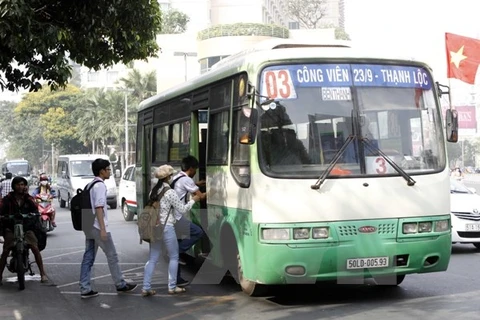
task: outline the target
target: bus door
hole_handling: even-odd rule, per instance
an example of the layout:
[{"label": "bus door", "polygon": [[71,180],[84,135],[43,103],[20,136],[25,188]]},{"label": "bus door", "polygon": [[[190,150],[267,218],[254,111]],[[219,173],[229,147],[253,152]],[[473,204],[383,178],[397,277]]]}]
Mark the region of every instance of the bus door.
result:
[{"label": "bus door", "polygon": [[[191,153],[195,155],[199,161],[199,167],[197,171],[197,175],[198,181],[206,181],[206,159],[207,137],[208,128],[207,124],[208,120],[208,109],[201,109],[192,113],[192,122],[190,145]],[[208,224],[207,201],[205,200],[200,201],[200,209],[197,217],[198,221],[204,230],[207,228]],[[210,251],[210,243],[207,236],[203,236],[200,243],[202,253],[206,253]],[[206,192],[206,186],[200,186],[200,192]]]}]

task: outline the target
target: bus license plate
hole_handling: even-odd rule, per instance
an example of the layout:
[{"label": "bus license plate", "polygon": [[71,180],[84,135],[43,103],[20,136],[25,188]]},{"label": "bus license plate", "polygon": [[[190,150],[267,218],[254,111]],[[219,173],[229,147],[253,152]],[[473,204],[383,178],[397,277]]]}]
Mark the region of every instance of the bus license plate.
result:
[{"label": "bus license plate", "polygon": [[347,269],[354,269],[375,268],[379,268],[388,267],[389,262],[389,258],[387,257],[373,257],[371,258],[365,258],[347,259]]},{"label": "bus license plate", "polygon": [[480,231],[480,224],[466,224],[465,227],[466,231]]}]

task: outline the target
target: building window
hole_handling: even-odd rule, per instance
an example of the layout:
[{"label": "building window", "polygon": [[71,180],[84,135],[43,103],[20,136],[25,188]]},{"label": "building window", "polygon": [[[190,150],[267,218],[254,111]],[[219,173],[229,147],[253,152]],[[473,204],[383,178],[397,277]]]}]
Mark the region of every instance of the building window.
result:
[{"label": "building window", "polygon": [[98,82],[99,80],[99,73],[97,72],[88,72],[87,76],[87,80],[90,82]]},{"label": "building window", "polygon": [[288,23],[288,27],[290,30],[294,30],[299,29],[299,22],[297,21],[292,21],[294,22],[290,22]]},{"label": "building window", "polygon": [[107,82],[109,83],[113,83],[117,81],[119,74],[119,72],[117,71],[108,71],[107,74]]}]

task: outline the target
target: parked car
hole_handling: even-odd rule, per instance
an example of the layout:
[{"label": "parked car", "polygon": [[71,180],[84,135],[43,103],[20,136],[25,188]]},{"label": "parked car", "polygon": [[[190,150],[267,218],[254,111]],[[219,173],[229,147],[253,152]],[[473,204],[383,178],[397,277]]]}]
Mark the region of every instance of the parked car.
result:
[{"label": "parked car", "polygon": [[120,180],[119,187],[119,197],[118,201],[121,205],[122,212],[123,216],[126,221],[132,221],[136,214],[137,208],[136,194],[135,171],[135,165],[131,165],[126,167]]},{"label": "parked car", "polygon": [[451,210],[452,232],[452,243],[472,243],[476,248],[480,249],[480,196],[476,193],[475,189],[466,187],[463,183],[454,178],[450,178],[451,194]]}]

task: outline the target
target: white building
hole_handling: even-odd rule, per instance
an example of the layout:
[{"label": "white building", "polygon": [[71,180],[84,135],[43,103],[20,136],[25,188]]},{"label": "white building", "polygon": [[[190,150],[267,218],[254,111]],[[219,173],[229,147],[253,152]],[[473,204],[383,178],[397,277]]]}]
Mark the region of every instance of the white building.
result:
[{"label": "white building", "polygon": [[[286,0],[159,0],[161,11],[165,12],[172,8],[185,13],[190,19],[185,34],[161,34],[157,38],[161,51],[158,58],[150,59],[148,64],[141,67],[147,70],[157,70],[157,88],[158,92],[185,81],[201,73],[209,70],[215,63],[232,54],[243,50],[263,40],[274,38],[316,39],[320,41],[334,39],[334,29],[304,30],[289,30]],[[120,85],[115,83],[119,79],[128,75],[129,69],[123,65],[116,65],[106,70],[94,71],[82,68],[82,88],[100,87],[112,89]],[[327,15],[331,15],[331,24],[343,26],[343,0],[328,0],[327,7]],[[140,64],[136,62],[134,67],[139,68]]]}]

